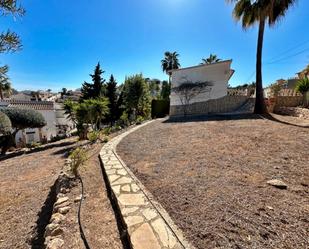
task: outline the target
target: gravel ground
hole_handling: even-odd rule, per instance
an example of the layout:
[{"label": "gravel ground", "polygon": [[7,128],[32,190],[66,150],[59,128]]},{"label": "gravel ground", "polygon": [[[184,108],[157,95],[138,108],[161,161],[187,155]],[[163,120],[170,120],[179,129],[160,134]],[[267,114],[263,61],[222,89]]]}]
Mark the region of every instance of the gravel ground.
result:
[{"label": "gravel ground", "polygon": [[[118,146],[117,151],[121,157],[169,213],[174,221],[184,232],[187,238],[199,249],[216,248],[269,248],[278,249],[297,248],[301,249],[309,248],[309,143],[309,129],[295,126],[296,122],[309,125],[308,120],[300,120],[293,118],[273,115],[278,122],[261,119],[256,116],[242,118],[216,120],[183,122],[166,122],[159,120],[127,136]],[[278,189],[267,184],[267,180],[274,179],[282,179],[288,186],[287,190]],[[294,122],[294,125],[288,125],[283,122]]]}]

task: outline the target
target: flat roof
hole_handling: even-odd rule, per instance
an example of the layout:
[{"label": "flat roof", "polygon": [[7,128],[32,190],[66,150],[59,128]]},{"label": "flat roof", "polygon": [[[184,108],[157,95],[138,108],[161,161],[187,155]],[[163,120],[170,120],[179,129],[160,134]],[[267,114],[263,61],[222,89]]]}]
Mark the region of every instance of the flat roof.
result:
[{"label": "flat roof", "polygon": [[169,72],[173,72],[183,70],[191,69],[195,68],[206,67],[215,65],[219,64],[228,63],[228,62],[232,63],[232,59],[228,59],[230,60],[226,60],[213,63],[209,64],[202,64],[194,66],[183,68],[175,69],[167,71]]}]

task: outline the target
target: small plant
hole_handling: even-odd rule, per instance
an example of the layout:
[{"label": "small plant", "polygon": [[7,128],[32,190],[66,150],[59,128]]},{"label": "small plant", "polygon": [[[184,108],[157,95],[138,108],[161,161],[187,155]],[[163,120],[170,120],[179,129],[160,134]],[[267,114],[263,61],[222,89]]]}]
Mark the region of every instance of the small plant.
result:
[{"label": "small plant", "polygon": [[92,131],[87,133],[87,138],[91,143],[95,143],[100,137],[100,132],[98,131]]},{"label": "small plant", "polygon": [[106,137],[103,139],[103,143],[107,143],[109,141],[108,137]]},{"label": "small plant", "polygon": [[309,91],[309,78],[305,77],[301,79],[300,79],[297,84],[295,88],[296,91],[301,93],[303,94]]},{"label": "small plant", "polygon": [[27,145],[28,148],[33,149],[40,147],[42,144],[38,142],[31,142],[31,143]]},{"label": "small plant", "polygon": [[141,116],[138,116],[136,120],[136,124],[138,125],[142,124],[145,119]]},{"label": "small plant", "polygon": [[130,124],[128,116],[129,115],[125,112],[121,115],[120,120],[123,126],[128,126]]},{"label": "small plant", "polygon": [[110,135],[112,131],[112,127],[107,127],[103,129],[103,133],[108,136],[109,135]]},{"label": "small plant", "polygon": [[75,177],[78,177],[79,175],[78,170],[87,160],[87,154],[86,150],[80,147],[79,147],[75,149],[70,153],[69,159],[70,157],[71,161],[70,165],[71,171]]},{"label": "small plant", "polygon": [[309,101],[307,97],[309,90],[309,78],[307,77],[305,77],[298,81],[298,82],[295,88],[296,91],[302,93],[303,95],[303,104],[305,107],[309,105]]}]

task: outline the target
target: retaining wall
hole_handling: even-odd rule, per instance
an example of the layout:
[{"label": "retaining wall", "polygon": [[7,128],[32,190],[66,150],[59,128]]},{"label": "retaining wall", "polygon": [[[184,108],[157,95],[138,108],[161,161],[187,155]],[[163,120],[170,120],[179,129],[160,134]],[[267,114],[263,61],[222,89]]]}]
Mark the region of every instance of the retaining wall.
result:
[{"label": "retaining wall", "polygon": [[[246,96],[229,96],[229,95],[221,98],[208,100],[209,101],[195,103],[191,104],[187,107],[187,114],[190,115],[200,115],[207,114],[224,113],[231,112],[242,106],[248,99],[248,97]],[[184,106],[182,105],[178,105],[176,106],[170,106],[170,116],[183,116],[184,114]]]},{"label": "retaining wall", "polygon": [[294,107],[301,106],[303,103],[303,96],[278,96],[276,99],[275,110],[281,107]]}]

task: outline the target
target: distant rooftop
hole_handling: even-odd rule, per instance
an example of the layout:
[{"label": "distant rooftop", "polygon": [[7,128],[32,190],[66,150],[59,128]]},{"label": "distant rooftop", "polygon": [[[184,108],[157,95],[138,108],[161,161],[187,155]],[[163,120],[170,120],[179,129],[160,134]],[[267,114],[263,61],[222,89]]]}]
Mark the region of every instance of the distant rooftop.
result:
[{"label": "distant rooftop", "polygon": [[27,101],[19,100],[5,99],[0,101],[0,106],[11,107],[15,107],[28,109],[41,110],[54,110],[54,103],[50,101]]}]

